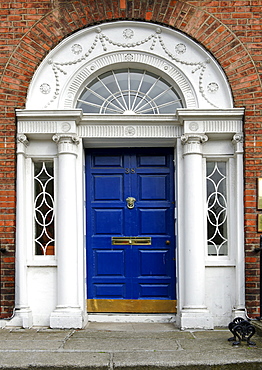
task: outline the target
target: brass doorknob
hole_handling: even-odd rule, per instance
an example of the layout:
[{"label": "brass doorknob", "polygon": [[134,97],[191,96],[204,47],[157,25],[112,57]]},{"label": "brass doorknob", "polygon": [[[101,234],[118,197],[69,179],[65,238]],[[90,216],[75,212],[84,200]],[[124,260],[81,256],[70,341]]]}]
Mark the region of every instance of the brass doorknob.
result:
[{"label": "brass doorknob", "polygon": [[165,244],[168,245],[170,245],[170,240],[166,240]]}]

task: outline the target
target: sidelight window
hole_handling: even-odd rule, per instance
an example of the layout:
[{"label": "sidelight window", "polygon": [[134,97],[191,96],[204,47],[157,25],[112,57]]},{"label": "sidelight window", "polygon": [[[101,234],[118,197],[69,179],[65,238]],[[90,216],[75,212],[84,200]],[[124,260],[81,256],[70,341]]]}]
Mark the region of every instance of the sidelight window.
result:
[{"label": "sidelight window", "polygon": [[228,214],[227,189],[226,162],[212,161],[209,161],[206,166],[207,171],[206,175],[207,195],[207,232],[208,254],[210,256],[224,256],[228,255],[228,232],[227,228]]},{"label": "sidelight window", "polygon": [[54,248],[55,244],[54,233],[54,168],[53,161],[38,161],[34,163],[34,215],[35,237],[34,239],[35,243],[35,255],[54,255]]},{"label": "sidelight window", "polygon": [[77,108],[81,108],[84,113],[106,114],[174,114],[177,108],[182,107],[182,101],[174,87],[161,77],[147,71],[143,70],[126,68],[107,72],[102,74],[85,86],[84,90],[77,100]]}]

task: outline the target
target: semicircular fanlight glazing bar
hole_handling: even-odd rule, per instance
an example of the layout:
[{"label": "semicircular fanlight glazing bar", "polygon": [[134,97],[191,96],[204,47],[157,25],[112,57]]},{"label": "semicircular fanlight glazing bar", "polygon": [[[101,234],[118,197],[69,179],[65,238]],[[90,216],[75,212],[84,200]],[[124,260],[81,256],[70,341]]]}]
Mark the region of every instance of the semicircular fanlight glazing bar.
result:
[{"label": "semicircular fanlight glazing bar", "polygon": [[97,77],[86,86],[77,100],[77,108],[82,108],[84,113],[107,114],[174,114],[177,108],[182,107],[182,100],[172,85],[159,76],[148,71],[136,69],[126,68],[104,73]]}]

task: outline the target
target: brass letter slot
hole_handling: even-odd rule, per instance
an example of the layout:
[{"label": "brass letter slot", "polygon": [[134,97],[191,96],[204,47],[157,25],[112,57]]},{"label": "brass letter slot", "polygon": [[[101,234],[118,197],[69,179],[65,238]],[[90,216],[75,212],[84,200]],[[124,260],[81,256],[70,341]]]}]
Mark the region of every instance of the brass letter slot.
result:
[{"label": "brass letter slot", "polygon": [[111,240],[112,245],[151,245],[151,237],[112,237]]}]

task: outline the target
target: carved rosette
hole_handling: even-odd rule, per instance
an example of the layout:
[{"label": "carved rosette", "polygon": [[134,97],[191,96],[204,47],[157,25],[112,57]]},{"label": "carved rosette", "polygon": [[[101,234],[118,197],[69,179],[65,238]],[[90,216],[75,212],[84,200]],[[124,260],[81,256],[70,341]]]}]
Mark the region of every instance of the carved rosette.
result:
[{"label": "carved rosette", "polygon": [[55,134],[52,138],[55,143],[57,144],[58,148],[58,154],[72,154],[76,155],[77,153],[77,146],[79,145],[80,141],[79,137],[76,135],[62,135]]},{"label": "carved rosette", "polygon": [[194,154],[202,154],[202,144],[203,144],[208,141],[208,136],[204,134],[193,134],[191,135],[182,135],[181,138],[181,142],[183,145],[184,149],[183,151],[183,155]]}]

